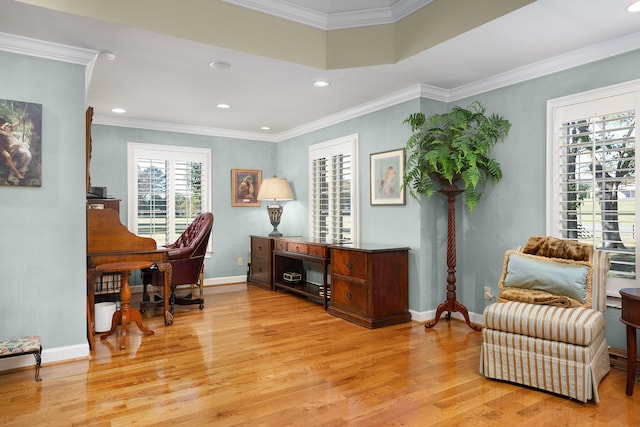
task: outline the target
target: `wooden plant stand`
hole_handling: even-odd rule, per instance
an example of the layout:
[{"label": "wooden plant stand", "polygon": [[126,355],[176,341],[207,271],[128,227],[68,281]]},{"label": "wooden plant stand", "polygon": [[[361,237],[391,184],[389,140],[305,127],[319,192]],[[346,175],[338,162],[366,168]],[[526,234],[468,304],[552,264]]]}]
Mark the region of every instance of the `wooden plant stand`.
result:
[{"label": "wooden plant stand", "polygon": [[443,312],[447,311],[446,319],[450,320],[452,312],[460,312],[463,316],[467,325],[472,329],[477,331],[481,331],[480,327],[471,323],[467,308],[462,304],[457,301],[456,292],[456,279],[455,275],[456,259],[456,242],[455,219],[455,197],[463,191],[453,184],[445,183],[439,191],[448,196],[448,225],[447,248],[447,264],[448,268],[447,283],[447,299],[437,307],[436,315],[434,320],[426,323],[424,328],[429,328],[433,327],[438,323]]}]

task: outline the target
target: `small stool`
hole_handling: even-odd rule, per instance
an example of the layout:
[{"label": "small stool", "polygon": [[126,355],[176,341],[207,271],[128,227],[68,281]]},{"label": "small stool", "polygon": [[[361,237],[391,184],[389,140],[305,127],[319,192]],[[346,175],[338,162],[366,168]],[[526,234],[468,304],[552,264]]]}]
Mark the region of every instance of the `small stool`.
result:
[{"label": "small stool", "polygon": [[39,336],[26,336],[21,338],[0,340],[0,358],[5,358],[18,356],[28,354],[33,354],[36,360],[35,380],[40,381],[42,380],[39,375],[41,364],[41,357],[42,347]]},{"label": "small stool", "polygon": [[121,338],[120,349],[125,350],[125,340],[128,324],[133,321],[137,324],[138,328],[146,335],[153,335],[154,331],[147,328],[142,325],[142,319],[140,311],[130,307],[131,292],[129,284],[129,275],[132,270],[138,270],[150,267],[154,263],[146,261],[135,261],[131,262],[124,262],[101,264],[95,267],[99,273],[121,273],[121,288],[120,292],[121,298],[121,308],[113,314],[110,332],[109,331],[101,335],[101,339],[105,339],[115,331],[120,320],[121,324]]}]

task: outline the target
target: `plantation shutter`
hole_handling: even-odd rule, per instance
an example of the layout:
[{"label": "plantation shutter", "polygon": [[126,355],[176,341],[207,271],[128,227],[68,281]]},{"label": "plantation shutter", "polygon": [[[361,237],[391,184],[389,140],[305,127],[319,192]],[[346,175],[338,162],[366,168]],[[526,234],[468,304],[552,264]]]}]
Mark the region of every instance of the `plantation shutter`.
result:
[{"label": "plantation shutter", "polygon": [[310,147],[310,222],[311,238],[326,241],[354,242],[355,233],[354,227],[355,209],[355,184],[353,180],[354,172],[354,143],[351,139],[348,143],[336,144],[335,141]]},{"label": "plantation shutter", "polygon": [[130,144],[130,172],[134,163],[134,179],[129,179],[137,184],[130,187],[134,203],[130,203],[130,229],[137,235],[153,238],[160,245],[173,243],[195,218],[201,212],[210,211],[209,198],[209,167],[210,151],[185,147],[155,146],[144,144]]},{"label": "plantation shutter", "polygon": [[328,225],[330,204],[329,201],[329,171],[327,158],[312,159],[311,176],[311,202],[310,211],[312,228],[311,235],[312,239],[329,239],[330,233]]},{"label": "plantation shutter", "polygon": [[137,205],[138,217],[137,226],[134,232],[141,236],[154,238],[158,244],[166,244],[167,240],[168,223],[167,176],[169,166],[167,161],[144,158],[137,161],[137,180],[138,184],[137,193]]},{"label": "plantation shutter", "polygon": [[636,230],[638,226],[636,188],[637,182],[635,168],[636,96],[621,96],[613,98],[578,104],[560,109],[556,123],[556,156],[558,164],[555,177],[557,196],[555,207],[554,223],[557,236],[590,243],[596,248],[609,251],[611,263],[607,290],[612,293],[621,288],[636,286],[636,262],[638,248]]}]

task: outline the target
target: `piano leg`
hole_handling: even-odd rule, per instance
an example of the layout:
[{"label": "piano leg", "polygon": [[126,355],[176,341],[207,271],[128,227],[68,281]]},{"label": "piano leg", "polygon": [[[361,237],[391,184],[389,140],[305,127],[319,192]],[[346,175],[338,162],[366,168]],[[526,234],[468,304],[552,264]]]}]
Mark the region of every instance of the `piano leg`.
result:
[{"label": "piano leg", "polygon": [[164,292],[163,304],[164,320],[165,326],[171,325],[173,322],[173,316],[169,308],[169,295],[171,295],[172,265],[168,262],[164,262],[160,263],[156,263],[157,269],[163,273],[164,287],[163,294]]},{"label": "piano leg", "polygon": [[121,305],[120,310],[116,311],[112,318],[112,323],[110,331],[101,335],[101,339],[105,339],[117,329],[118,320],[121,322],[121,333],[120,350],[126,349],[125,340],[127,332],[127,327],[130,322],[135,322],[140,330],[146,335],[153,335],[155,332],[143,326],[141,314],[139,310],[130,307],[131,291],[129,281],[130,271],[137,270],[151,266],[152,262],[121,262],[119,263],[103,264],[96,266],[97,271],[107,273],[120,272],[121,276]]}]

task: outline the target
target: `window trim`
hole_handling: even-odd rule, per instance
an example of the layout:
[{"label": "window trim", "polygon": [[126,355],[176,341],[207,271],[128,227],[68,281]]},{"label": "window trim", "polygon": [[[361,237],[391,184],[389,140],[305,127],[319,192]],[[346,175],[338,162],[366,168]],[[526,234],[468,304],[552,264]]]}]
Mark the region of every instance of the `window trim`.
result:
[{"label": "window trim", "polygon": [[[358,146],[358,135],[357,133],[310,145],[308,152],[308,176],[309,212],[311,209],[311,198],[313,194],[312,164],[313,160],[319,158],[347,152],[351,155],[352,167],[351,205],[352,235],[352,240],[354,244],[358,245],[360,241],[360,196]],[[313,217],[310,211],[309,215],[309,235],[314,228]]]},{"label": "window trim", "polygon": [[[636,117],[640,117],[640,79],[613,85],[554,99],[547,100],[546,123],[546,177],[546,234],[553,236],[558,236],[556,216],[554,215],[555,207],[559,203],[558,198],[559,194],[555,190],[559,185],[559,172],[560,164],[557,160],[556,132],[560,118],[560,109],[574,107],[580,104],[598,102],[606,103],[610,98],[616,98],[625,96],[634,98]],[[607,277],[607,296],[615,299],[620,298],[619,289],[626,287],[640,287],[637,270],[636,273],[636,280]],[[640,125],[636,119],[636,139]],[[636,258],[640,248],[636,244]],[[636,206],[640,203],[636,200]]]},{"label": "window trim", "polygon": [[[212,187],[211,183],[212,169],[212,150],[208,148],[203,148],[184,146],[165,145],[131,142],[127,142],[127,180],[128,192],[127,197],[128,207],[127,211],[128,213],[127,222],[128,228],[132,233],[137,234],[137,223],[135,219],[138,213],[137,198],[137,162],[139,158],[144,157],[157,158],[159,153],[163,153],[159,157],[175,160],[188,161],[200,160],[203,164],[204,174],[203,181],[206,182],[205,188],[201,195],[203,207],[203,211],[212,212]],[[210,243],[206,253],[210,254],[211,249]]]}]

